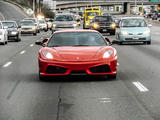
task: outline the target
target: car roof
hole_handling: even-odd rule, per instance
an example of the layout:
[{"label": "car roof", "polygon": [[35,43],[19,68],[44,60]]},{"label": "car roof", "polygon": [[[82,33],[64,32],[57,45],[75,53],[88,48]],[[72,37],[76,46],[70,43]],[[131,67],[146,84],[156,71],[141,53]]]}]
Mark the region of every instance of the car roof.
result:
[{"label": "car roof", "polygon": [[16,23],[16,21],[6,20],[0,22],[12,22]]},{"label": "car roof", "polygon": [[142,17],[122,17],[124,18],[120,18],[123,19],[145,19]]},{"label": "car roof", "polygon": [[34,23],[32,20],[21,20],[20,22],[26,21],[30,21]]},{"label": "car roof", "polygon": [[64,30],[62,30],[54,32],[54,33],[58,33],[71,32],[92,32],[99,33],[95,30],[90,30],[78,29],[79,30],[70,29],[66,30],[68,29]]},{"label": "car roof", "polygon": [[74,15],[71,13],[57,13],[59,14],[55,14],[58,15]]}]

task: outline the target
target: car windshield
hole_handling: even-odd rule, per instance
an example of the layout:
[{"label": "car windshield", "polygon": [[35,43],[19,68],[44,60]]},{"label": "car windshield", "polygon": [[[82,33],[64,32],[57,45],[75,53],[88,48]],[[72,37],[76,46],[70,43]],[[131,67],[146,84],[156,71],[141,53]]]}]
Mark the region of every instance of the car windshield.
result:
[{"label": "car windshield", "polygon": [[104,39],[99,33],[91,32],[66,32],[62,33],[58,33],[52,36],[53,37],[49,40],[48,45],[48,47],[52,47],[65,46],[106,46],[106,43]]},{"label": "car windshield", "polygon": [[57,17],[56,15],[55,21],[74,21],[74,17],[71,15],[58,15]]},{"label": "car windshield", "polygon": [[123,19],[121,22],[121,27],[147,27],[147,25],[144,19]]},{"label": "car windshield", "polygon": [[15,23],[16,22],[2,22],[3,26],[9,28],[16,28],[17,27]]},{"label": "car windshield", "polygon": [[97,16],[96,18],[95,16],[95,21],[100,22],[112,22],[112,17],[110,16]]},{"label": "car windshield", "polygon": [[20,24],[22,26],[34,26],[34,22],[32,21],[21,21]]},{"label": "car windshield", "polygon": [[27,18],[23,20],[30,20],[36,23],[36,20],[35,19]]},{"label": "car windshield", "polygon": [[40,23],[45,23],[45,22],[41,20],[41,21],[38,22]]},{"label": "car windshield", "polygon": [[87,16],[95,16],[99,14],[96,12],[89,12],[88,11]]}]

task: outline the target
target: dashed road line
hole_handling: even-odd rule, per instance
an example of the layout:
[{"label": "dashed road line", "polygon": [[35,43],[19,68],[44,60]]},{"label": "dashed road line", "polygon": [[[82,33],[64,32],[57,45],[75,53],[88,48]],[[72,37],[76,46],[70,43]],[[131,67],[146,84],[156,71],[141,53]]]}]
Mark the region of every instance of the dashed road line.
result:
[{"label": "dashed road line", "polygon": [[139,82],[138,81],[136,82],[132,82],[139,90],[141,92],[145,92],[149,91],[146,87]]},{"label": "dashed road line", "polygon": [[24,50],[19,53],[22,54],[23,54],[27,51]]},{"label": "dashed road line", "polygon": [[10,61],[5,64],[2,66],[5,68],[11,65],[13,63]]},{"label": "dashed road line", "polygon": [[30,44],[30,47],[33,47],[34,45],[35,44]]}]

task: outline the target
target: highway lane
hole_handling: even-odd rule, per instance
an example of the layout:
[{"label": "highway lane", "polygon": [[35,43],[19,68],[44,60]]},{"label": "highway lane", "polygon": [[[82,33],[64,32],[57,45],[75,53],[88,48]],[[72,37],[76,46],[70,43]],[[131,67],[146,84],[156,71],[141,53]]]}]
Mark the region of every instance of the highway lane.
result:
[{"label": "highway lane", "polygon": [[[152,45],[112,45],[117,49],[119,58],[118,75],[116,80],[110,80],[100,77],[82,77],[80,76],[76,77],[70,76],[72,77],[57,78],[53,80],[52,78],[45,82],[39,81],[38,76],[38,68],[37,57],[40,46],[34,45],[35,40],[41,38],[41,36],[46,37],[50,36],[50,32],[43,32],[37,36],[27,36],[29,35],[22,36],[22,42],[17,43],[15,42],[11,42],[5,46],[0,46],[0,56],[5,56],[0,58],[0,109],[0,120],[83,120],[96,119],[105,120],[159,120],[160,118],[160,91],[159,85],[160,75],[159,73],[160,69],[159,54],[160,50],[159,46],[160,44],[158,31],[160,26],[152,26]],[[115,36],[108,36],[111,40],[115,39]]]}]

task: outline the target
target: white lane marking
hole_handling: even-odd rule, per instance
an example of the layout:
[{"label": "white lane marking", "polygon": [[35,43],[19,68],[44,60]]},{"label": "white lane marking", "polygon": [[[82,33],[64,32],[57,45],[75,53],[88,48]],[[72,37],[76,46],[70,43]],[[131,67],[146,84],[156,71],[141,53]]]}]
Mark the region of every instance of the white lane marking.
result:
[{"label": "white lane marking", "polygon": [[140,91],[141,92],[145,92],[150,91],[148,89],[139,82],[137,81],[138,82],[133,82],[133,83]]},{"label": "white lane marking", "polygon": [[4,68],[9,66],[13,63],[11,61],[7,62],[7,63],[3,65]]},{"label": "white lane marking", "polygon": [[98,98],[101,100],[110,100],[110,98]]},{"label": "white lane marking", "polygon": [[111,102],[111,98],[99,98],[101,103],[110,103]]},{"label": "white lane marking", "polygon": [[33,47],[34,45],[35,44],[30,44],[30,47]]},{"label": "white lane marking", "polygon": [[22,54],[23,54],[27,51],[24,50],[19,53]]},{"label": "white lane marking", "polygon": [[102,103],[111,103],[111,101],[99,101]]}]

